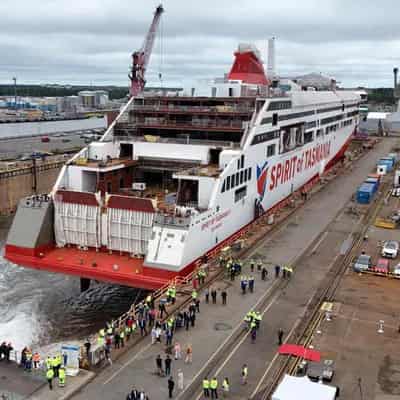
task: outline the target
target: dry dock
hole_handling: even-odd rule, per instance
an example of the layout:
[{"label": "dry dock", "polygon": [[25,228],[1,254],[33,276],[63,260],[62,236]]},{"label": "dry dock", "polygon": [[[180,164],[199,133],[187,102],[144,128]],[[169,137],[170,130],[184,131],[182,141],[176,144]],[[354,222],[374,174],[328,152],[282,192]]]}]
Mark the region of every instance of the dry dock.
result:
[{"label": "dry dock", "polygon": [[[175,390],[175,399],[201,399],[201,381],[205,375],[218,377],[220,382],[226,375],[231,381],[230,399],[258,398],[282,356],[277,355],[277,329],[282,328],[285,332],[285,337],[295,332],[313,297],[340,253],[359,227],[361,217],[348,215],[345,211],[349,200],[358,186],[375,165],[376,159],[390,151],[395,141],[391,139],[386,139],[353,165],[352,171],[345,171],[314,195],[277,230],[256,247],[250,256],[261,258],[269,265],[269,279],[265,282],[261,281],[258,272],[256,276],[255,293],[242,295],[237,281],[221,280],[214,284],[219,289],[226,288],[228,293],[228,306],[222,306],[219,296],[217,305],[204,304],[204,296],[201,292],[201,311],[196,320],[196,328],[187,331],[178,331],[173,338],[184,346],[189,343],[193,345],[193,363],[189,365],[180,360],[173,362],[172,370],[175,381],[178,369],[184,371],[184,391]],[[122,356],[111,366],[103,370],[87,385],[82,387],[72,398],[86,400],[98,399],[117,400],[125,397],[127,392],[134,386],[147,392],[151,400],[167,399],[167,381],[155,375],[155,357],[165,349],[159,345],[151,345],[148,337],[138,345]],[[242,319],[247,312],[254,307],[263,313],[263,322],[255,344],[251,343],[247,333],[243,330]],[[274,278],[272,267],[276,263],[291,263],[296,269],[290,281]],[[49,394],[48,388],[44,387],[36,393],[36,398],[57,399],[62,397],[61,392]],[[249,383],[245,386],[240,385],[240,370],[243,362],[249,365]],[[370,381],[387,380],[388,373],[375,376],[372,370]],[[81,377],[70,383],[76,388]],[[395,324],[388,321],[388,332]],[[365,342],[363,348],[365,354],[369,346]]]}]

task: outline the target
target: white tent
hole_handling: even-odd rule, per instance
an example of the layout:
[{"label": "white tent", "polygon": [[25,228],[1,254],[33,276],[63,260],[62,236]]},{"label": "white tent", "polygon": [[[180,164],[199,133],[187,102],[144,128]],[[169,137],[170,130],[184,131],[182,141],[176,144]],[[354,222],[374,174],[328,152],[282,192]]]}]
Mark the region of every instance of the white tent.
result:
[{"label": "white tent", "polygon": [[311,381],[306,377],[294,377],[286,374],[282,381],[277,388],[272,396],[272,400],[335,400],[336,396],[336,387],[329,386],[321,383],[316,383]]}]

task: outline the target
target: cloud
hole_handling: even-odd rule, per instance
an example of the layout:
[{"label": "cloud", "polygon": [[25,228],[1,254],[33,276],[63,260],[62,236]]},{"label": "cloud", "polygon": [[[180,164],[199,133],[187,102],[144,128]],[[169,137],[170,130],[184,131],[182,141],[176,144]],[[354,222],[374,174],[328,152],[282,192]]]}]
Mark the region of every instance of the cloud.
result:
[{"label": "cloud", "polygon": [[[400,2],[391,0],[375,2],[352,0],[302,0],[282,0],[278,2],[231,0],[204,0],[200,1],[165,0],[165,11],[148,72],[148,84],[158,84],[158,75],[161,70],[165,84],[177,85],[189,79],[221,76],[229,70],[233,59],[232,54],[239,41],[255,42],[265,55],[267,38],[273,35],[277,37],[277,65],[280,74],[286,75],[316,71],[335,76],[346,86],[366,85],[371,86],[391,86],[393,66],[399,64],[400,32],[398,25]],[[155,0],[143,2],[127,0],[43,0],[39,2],[2,0],[0,4],[1,23],[0,28],[0,82],[10,82],[13,75],[17,75],[21,83],[50,82],[108,84],[126,85],[131,52],[141,46],[157,4]]]}]

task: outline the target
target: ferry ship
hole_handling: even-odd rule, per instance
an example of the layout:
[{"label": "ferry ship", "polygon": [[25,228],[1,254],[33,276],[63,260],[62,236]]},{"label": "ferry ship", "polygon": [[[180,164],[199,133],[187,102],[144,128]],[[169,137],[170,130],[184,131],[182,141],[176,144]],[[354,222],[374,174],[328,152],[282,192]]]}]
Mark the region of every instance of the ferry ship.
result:
[{"label": "ferry ship", "polygon": [[36,196],[21,200],[5,248],[5,258],[19,265],[92,279],[154,290],[161,287],[177,276],[186,276],[204,261],[232,242],[259,217],[272,211],[293,193],[310,185],[344,155],[357,125],[360,96],[354,92],[331,89],[326,91],[304,90],[291,81],[281,82],[266,76],[258,51],[251,45],[239,45],[230,73],[223,78],[189,87],[180,92],[164,94],[146,93],[131,97],[100,141],[91,143],[64,166],[50,195]]}]

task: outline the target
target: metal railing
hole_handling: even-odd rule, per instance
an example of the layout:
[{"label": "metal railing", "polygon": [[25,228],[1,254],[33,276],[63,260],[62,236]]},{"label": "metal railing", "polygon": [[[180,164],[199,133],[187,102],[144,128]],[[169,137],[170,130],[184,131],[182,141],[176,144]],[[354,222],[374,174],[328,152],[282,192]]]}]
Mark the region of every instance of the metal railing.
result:
[{"label": "metal railing", "polygon": [[198,112],[205,113],[209,112],[214,113],[250,113],[254,111],[254,107],[234,106],[216,106],[212,107],[198,106],[184,106],[170,105],[166,106],[156,105],[136,105],[130,110],[135,111],[135,110],[142,111],[148,111],[150,112],[155,111],[168,113],[169,112],[194,112],[192,113]]},{"label": "metal railing", "polygon": [[176,144],[199,145],[221,147],[229,148],[233,149],[240,148],[240,143],[230,141],[208,140],[194,139],[189,137],[185,138],[172,138],[157,136],[152,136],[155,141],[147,140],[145,136],[114,135],[113,138],[113,143],[124,141],[136,142],[157,143]]}]

